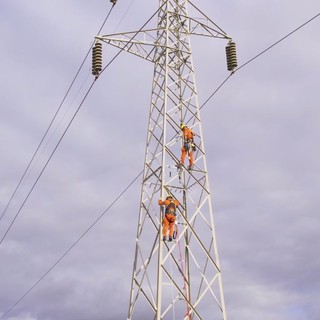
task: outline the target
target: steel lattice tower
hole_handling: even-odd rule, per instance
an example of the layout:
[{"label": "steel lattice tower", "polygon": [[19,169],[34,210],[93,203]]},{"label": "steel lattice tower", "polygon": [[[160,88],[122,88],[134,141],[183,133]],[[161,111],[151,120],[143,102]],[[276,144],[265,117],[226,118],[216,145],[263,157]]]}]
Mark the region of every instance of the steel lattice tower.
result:
[{"label": "steel lattice tower", "polygon": [[[154,63],[154,70],[147,136],[144,169],[141,193],[140,206],[128,315],[128,319],[140,320],[161,319],[214,319],[227,320],[226,315],[219,260],[217,249],[210,190],[201,121],[190,41],[190,36],[195,35],[232,40],[229,36],[188,0],[159,0],[159,8],[153,18],[158,19],[156,28],[147,29],[147,25],[137,31],[95,37],[97,42],[103,41]],[[162,217],[164,213],[157,202],[159,198],[164,199],[169,192],[179,201],[177,220],[177,236],[173,242],[162,242]],[[176,168],[180,158],[182,143],[180,125],[182,121],[196,133],[195,166],[190,172],[186,167]],[[189,15],[187,5],[194,11],[194,18]]]}]

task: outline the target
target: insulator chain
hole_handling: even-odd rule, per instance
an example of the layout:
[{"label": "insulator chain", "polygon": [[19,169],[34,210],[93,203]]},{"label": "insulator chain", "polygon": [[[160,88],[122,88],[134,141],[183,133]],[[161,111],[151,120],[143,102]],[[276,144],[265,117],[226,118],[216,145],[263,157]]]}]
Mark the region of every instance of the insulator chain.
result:
[{"label": "insulator chain", "polygon": [[102,69],[102,43],[98,42],[96,42],[92,49],[92,74],[96,76],[98,76],[100,73]]},{"label": "insulator chain", "polygon": [[233,71],[237,66],[236,46],[236,44],[232,41],[230,41],[226,47],[227,68],[228,70],[229,71]]}]

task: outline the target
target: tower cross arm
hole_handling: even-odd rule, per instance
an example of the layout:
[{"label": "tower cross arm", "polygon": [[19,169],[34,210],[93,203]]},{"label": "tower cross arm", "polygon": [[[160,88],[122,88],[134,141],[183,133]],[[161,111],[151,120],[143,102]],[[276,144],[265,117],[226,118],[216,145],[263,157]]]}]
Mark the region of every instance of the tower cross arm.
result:
[{"label": "tower cross arm", "polygon": [[210,37],[225,39],[231,40],[231,37],[227,35],[224,31],[214,24],[211,20],[207,19],[201,19],[203,20],[196,19],[189,17],[189,23],[188,32],[190,35],[194,35]]},{"label": "tower cross arm", "polygon": [[196,12],[197,18],[195,18],[187,14],[187,12],[182,10],[179,13],[179,19],[182,23],[187,21],[189,29],[189,33],[192,35],[198,35],[211,37],[224,39],[231,40],[231,39],[224,30],[223,30],[203,12],[189,0],[188,3],[194,8]]},{"label": "tower cross arm", "polygon": [[208,18],[197,19],[188,17],[184,15],[179,14],[177,19],[173,19],[168,27],[160,27],[153,29],[146,29],[137,31],[133,31],[114,34],[97,36],[95,38],[99,40],[151,62],[154,62],[156,49],[162,47],[163,49],[176,50],[175,46],[169,47],[170,43],[162,41],[166,32],[179,33],[185,36],[193,35],[209,37],[231,40],[231,38],[221,29]]},{"label": "tower cross arm", "polygon": [[154,61],[154,55],[155,49],[159,46],[157,42],[157,34],[159,31],[159,29],[147,29],[149,30],[144,30],[128,32],[107,35],[97,36],[95,37],[96,39],[111,45],[125,51],[152,62]]}]

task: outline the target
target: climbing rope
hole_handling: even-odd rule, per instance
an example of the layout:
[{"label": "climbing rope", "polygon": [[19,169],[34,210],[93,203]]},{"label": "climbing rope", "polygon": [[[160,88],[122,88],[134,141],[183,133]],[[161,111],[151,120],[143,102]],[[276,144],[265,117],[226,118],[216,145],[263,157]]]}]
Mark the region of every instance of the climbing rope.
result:
[{"label": "climbing rope", "polygon": [[183,290],[185,294],[187,305],[187,311],[185,316],[184,317],[188,316],[189,318],[190,314],[189,299],[187,288],[187,282],[184,271],[185,272],[184,268],[182,251],[181,246],[181,244],[178,235],[178,225],[176,225],[176,236],[178,240],[177,242],[178,244],[179,255],[180,261],[180,266],[181,272],[183,279],[184,287],[183,285]]}]

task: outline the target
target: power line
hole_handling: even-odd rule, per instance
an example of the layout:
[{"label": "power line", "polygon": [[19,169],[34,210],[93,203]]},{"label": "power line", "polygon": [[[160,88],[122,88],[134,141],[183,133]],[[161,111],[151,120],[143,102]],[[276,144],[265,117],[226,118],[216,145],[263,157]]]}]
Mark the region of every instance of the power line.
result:
[{"label": "power line", "polygon": [[200,111],[209,101],[220,89],[229,79],[232,75],[234,73],[230,73],[228,76],[217,88],[209,97],[202,105],[201,104]]},{"label": "power line", "polygon": [[[26,168],[19,181],[5,208],[2,213],[0,217],[0,223],[17,192],[22,182],[30,168],[30,167],[39,151],[39,150],[43,143],[46,137],[63,105],[81,70],[91,51],[93,44],[91,44],[91,45],[75,75],[64,96],[59,106],[52,119],[41,140]],[[113,9],[114,5],[113,5],[109,11],[98,32],[98,34],[100,33],[108,19]],[[0,243],[1,244],[2,240]]]},{"label": "power line", "polygon": [[[90,92],[98,77],[96,77],[87,91],[85,95],[74,114],[56,145],[38,176],[27,195],[15,216],[9,225],[3,236],[0,241],[0,247],[8,233],[12,227],[17,218],[36,185],[42,175],[48,164],[61,142],[66,133],[83,104],[85,100]],[[129,45],[132,45],[132,41],[136,36],[153,18],[158,12],[162,8],[159,8],[142,26],[138,31],[136,31],[123,48],[122,47],[119,51],[109,62],[102,70],[99,75],[101,75]],[[100,29],[99,33],[102,30]],[[108,15],[109,17],[110,11]]]},{"label": "power line", "polygon": [[2,319],[17,305],[38,285],[61,261],[79,242],[98,222],[113,206],[127,191],[136,181],[140,176],[143,172],[142,170],[129,184],[112,202],[105,210],[80,236],[64,253],[47,271],[43,274],[41,278],[30,287],[30,289],[25,292],[7,311],[2,315],[0,319]]},{"label": "power line", "polygon": [[95,82],[95,80],[94,80],[88,90],[78,107],[68,124],[50,155],[44,166],[40,172],[27,195],[21,205],[15,216],[9,225],[3,236],[0,241],[0,247],[8,233],[12,227],[17,218],[25,204],[35,187],[43,173],[50,161],[61,142],[63,138],[68,130],[79,111],[88,95],[92,88]]},{"label": "power line", "polygon": [[[22,300],[23,300],[26,295],[33,290],[33,288],[37,286],[42,280],[72,249],[89,231],[107,212],[121,197],[131,186],[138,178],[143,172],[142,170],[127,187],[120,194],[108,207],[91,225],[70,247],[55,263],[27,292],[7,311],[2,315],[0,319],[2,319],[6,315]],[[41,176],[53,155],[71,124],[93,86],[97,79],[97,77],[91,85],[86,94],[64,132],[50,156],[31,189],[15,217],[2,239],[0,240],[0,246],[5,237],[12,226],[17,217],[21,210]],[[129,41],[109,62],[103,69],[100,74],[105,71],[108,66],[114,61],[127,46],[131,44],[132,41],[135,37],[148,23],[157,13],[161,8],[159,8],[148,20],[132,37]]]},{"label": "power line", "polygon": [[[40,142],[21,178],[11,197],[2,214],[0,218],[0,224],[4,215],[17,192],[30,167],[42,144],[54,122],[64,102],[75,82],[81,70],[91,51],[93,45],[92,43],[82,62],[78,70],[60,104],[56,112]],[[9,225],[3,236],[0,241],[0,247],[8,233],[12,227],[30,195],[34,189],[36,185],[43,173],[56,150],[57,149],[66,133],[83,104],[95,82],[94,80],[86,93],[80,104],[72,117],[62,135],[58,141],[56,145],[38,176],[24,200],[21,205],[15,216]],[[100,33],[108,19],[114,7],[114,4],[109,11],[98,32],[98,34]],[[108,66],[111,64],[109,62]]]},{"label": "power line", "polygon": [[238,68],[237,68],[235,72],[239,71],[241,69],[245,66],[253,61],[263,54],[268,51],[275,46],[302,28],[315,19],[320,16],[320,12],[313,17],[301,25],[273,44],[249,60]]},{"label": "power line", "polygon": [[228,76],[219,86],[209,97],[201,106],[200,108],[201,110],[221,88],[229,79],[232,75],[262,55],[281,42],[302,28],[315,19],[320,16],[320,12],[313,17],[292,31],[280,39],[252,58],[250,59],[239,67],[234,71],[228,75]]},{"label": "power line", "polygon": [[128,13],[130,9],[135,1],[136,0],[132,0],[126,11],[123,15],[118,24],[114,30],[115,33],[116,31],[119,27]]},{"label": "power line", "polygon": [[[74,114],[68,124],[50,155],[43,168],[40,172],[38,176],[27,195],[21,205],[15,216],[9,225],[3,236],[0,241],[0,247],[8,233],[19,215],[27,200],[31,194],[51,159],[60,144],[62,140],[72,123],[90,92],[98,77],[96,77],[87,91],[85,95]],[[142,26],[138,31],[136,31],[123,48],[121,48],[118,52],[101,71],[100,76],[115,60],[128,46],[132,45],[132,41],[136,36],[153,18],[158,12],[162,8],[160,7]],[[99,33],[102,30],[100,29]],[[110,11],[108,15],[109,17]]]}]

